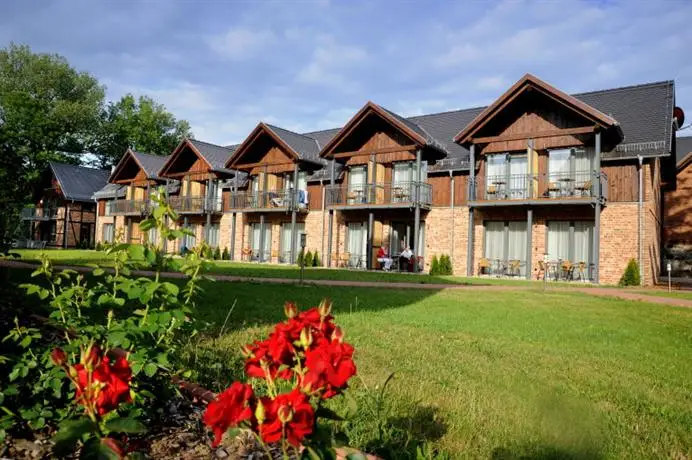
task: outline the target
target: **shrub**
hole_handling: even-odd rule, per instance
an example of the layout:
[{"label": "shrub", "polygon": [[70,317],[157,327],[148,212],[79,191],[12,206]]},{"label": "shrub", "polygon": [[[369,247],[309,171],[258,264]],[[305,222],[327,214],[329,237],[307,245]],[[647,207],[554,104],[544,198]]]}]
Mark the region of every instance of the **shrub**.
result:
[{"label": "shrub", "polygon": [[452,275],[453,273],[453,269],[451,261],[450,256],[445,254],[440,257],[440,271],[439,275]]},{"label": "shrub", "polygon": [[97,242],[95,247],[96,251],[102,251],[103,249],[102,244],[99,240],[99,242]]},{"label": "shrub", "polygon": [[221,258],[221,252],[219,247],[216,247],[214,250],[213,256],[214,260],[220,260]]},{"label": "shrub", "polygon": [[227,247],[225,247],[222,253],[221,259],[224,260],[230,260],[230,255]]},{"label": "shrub", "polygon": [[304,257],[304,253],[302,249],[301,249],[298,254],[297,256],[296,263],[298,266],[302,266],[303,265]]},{"label": "shrub", "polygon": [[318,267],[321,266],[321,262],[319,258],[319,255],[317,251],[316,250],[313,256],[313,262],[312,266],[314,267]]},{"label": "shrub", "polygon": [[304,261],[303,261],[306,267],[312,267],[313,262],[313,258],[312,253],[308,250],[306,254],[305,253]]},{"label": "shrub", "polygon": [[640,276],[638,264],[635,259],[630,259],[624,272],[619,282],[619,286],[639,286],[641,281]]},{"label": "shrub", "polygon": [[436,276],[440,274],[440,264],[437,255],[434,255],[432,259],[430,268],[429,273],[431,275]]}]

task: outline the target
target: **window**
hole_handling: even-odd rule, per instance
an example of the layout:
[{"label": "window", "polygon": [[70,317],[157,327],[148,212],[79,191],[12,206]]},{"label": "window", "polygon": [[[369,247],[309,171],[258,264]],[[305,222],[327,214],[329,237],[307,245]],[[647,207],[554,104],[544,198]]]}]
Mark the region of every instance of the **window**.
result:
[{"label": "window", "polygon": [[219,247],[219,241],[220,225],[217,223],[213,224],[210,224],[208,227],[207,243],[212,247]]},{"label": "window", "polygon": [[196,247],[196,237],[198,228],[198,224],[188,224],[186,228],[192,232],[192,235],[184,235],[182,242],[182,247],[189,249]]},{"label": "window", "polygon": [[488,155],[486,163],[487,172],[486,177],[486,199],[523,199],[528,197],[528,159],[526,155],[501,153],[503,154],[496,154]]},{"label": "window", "polygon": [[548,221],[547,241],[548,257],[550,261],[568,260],[574,263],[584,262],[589,266],[592,262],[593,236],[593,222],[589,221]]},{"label": "window", "polygon": [[570,148],[572,149],[558,149],[549,151],[548,165],[548,173],[550,185],[550,196],[567,196],[591,194],[593,169],[592,168],[593,148],[582,149]]},{"label": "window", "polygon": [[112,243],[114,240],[114,224],[110,223],[105,223],[107,224],[103,224],[102,231],[102,238],[103,242]]},{"label": "window", "polygon": [[157,227],[153,227],[148,230],[147,235],[147,242],[150,244],[154,245],[158,245],[159,243],[159,235]]},{"label": "window", "polygon": [[[271,225],[266,223],[262,225],[259,223],[253,223],[251,226],[251,247],[253,260],[266,261],[270,261],[272,243],[271,230]],[[264,232],[264,248],[261,250],[262,229]]]},{"label": "window", "polygon": [[524,221],[485,221],[485,234],[484,255],[491,263],[495,270],[509,269],[511,261],[519,260],[519,270],[510,274],[526,275],[527,231],[527,223]]},{"label": "window", "polygon": [[115,200],[107,200],[109,201],[105,201],[105,216],[111,216],[115,205]]},{"label": "window", "polygon": [[349,264],[352,267],[356,267],[365,268],[367,265],[366,261],[367,247],[367,222],[352,222],[348,224],[347,231],[347,246],[346,251],[350,253]]},{"label": "window", "polygon": [[[283,223],[281,227],[280,248],[280,262],[287,263],[291,263],[291,237],[292,223]],[[300,250],[300,234],[305,232],[305,223],[296,223],[296,238],[295,242],[296,258]]]},{"label": "window", "polygon": [[366,166],[355,166],[350,168],[348,176],[348,204],[364,203],[366,199],[366,192],[367,170]]}]

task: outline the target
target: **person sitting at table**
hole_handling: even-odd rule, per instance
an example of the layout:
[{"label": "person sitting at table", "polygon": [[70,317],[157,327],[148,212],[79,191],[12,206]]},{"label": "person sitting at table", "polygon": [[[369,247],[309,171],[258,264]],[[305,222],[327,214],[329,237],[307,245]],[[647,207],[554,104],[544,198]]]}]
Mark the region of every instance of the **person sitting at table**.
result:
[{"label": "person sitting at table", "polygon": [[378,249],[377,256],[377,261],[381,264],[383,264],[383,270],[389,271],[394,260],[389,256],[386,246],[382,246]]},{"label": "person sitting at table", "polygon": [[409,267],[410,262],[413,255],[412,251],[408,245],[403,245],[404,248],[399,257],[399,267]]}]

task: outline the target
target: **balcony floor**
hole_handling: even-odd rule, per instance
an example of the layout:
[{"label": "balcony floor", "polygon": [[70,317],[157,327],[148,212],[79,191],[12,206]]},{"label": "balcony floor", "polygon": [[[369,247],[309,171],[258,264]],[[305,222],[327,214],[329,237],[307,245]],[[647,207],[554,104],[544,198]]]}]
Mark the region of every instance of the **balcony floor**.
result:
[{"label": "balcony floor", "polygon": [[594,197],[549,197],[544,198],[522,199],[488,200],[481,200],[469,201],[467,205],[474,207],[485,207],[508,206],[536,205],[540,206],[549,205],[561,205],[565,204],[578,205],[594,205],[598,200]]}]

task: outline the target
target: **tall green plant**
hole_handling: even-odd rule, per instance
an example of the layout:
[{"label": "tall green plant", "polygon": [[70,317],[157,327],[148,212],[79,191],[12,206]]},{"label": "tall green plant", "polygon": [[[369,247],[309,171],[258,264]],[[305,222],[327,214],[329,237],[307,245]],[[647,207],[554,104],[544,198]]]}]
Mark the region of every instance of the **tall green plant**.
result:
[{"label": "tall green plant", "polygon": [[638,263],[634,258],[630,259],[622,276],[619,282],[619,286],[639,286],[641,282]]}]

